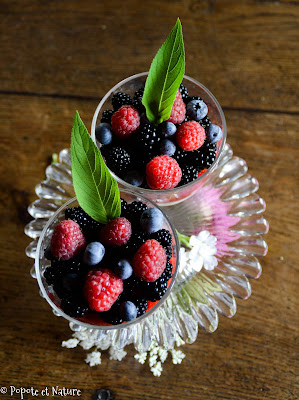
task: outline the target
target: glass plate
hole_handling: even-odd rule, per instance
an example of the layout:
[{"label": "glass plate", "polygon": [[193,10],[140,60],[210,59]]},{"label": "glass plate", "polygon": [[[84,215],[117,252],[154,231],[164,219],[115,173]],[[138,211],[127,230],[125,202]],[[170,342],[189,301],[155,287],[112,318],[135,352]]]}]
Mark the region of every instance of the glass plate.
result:
[{"label": "glass plate", "polygon": [[[217,253],[218,265],[214,270],[208,271],[203,268],[200,272],[190,270],[181,272],[168,299],[158,310],[143,321],[130,327],[104,332],[89,332],[98,335],[98,341],[103,340],[120,349],[133,342],[138,352],[148,351],[154,339],[161,346],[167,349],[174,348],[175,338],[179,335],[185,343],[192,343],[196,340],[199,326],[208,332],[214,332],[218,326],[218,313],[232,318],[236,312],[236,298],[246,299],[252,294],[249,279],[258,279],[262,270],[258,258],[267,255],[267,245],[262,236],[268,232],[268,223],[262,214],[265,210],[265,202],[258,194],[258,181],[247,172],[248,168],[244,160],[234,155],[229,145],[226,144],[217,168],[211,173],[209,181],[190,198],[179,204],[163,208],[179,232],[188,235],[196,234],[203,230],[207,230],[217,238]],[[39,237],[49,217],[66,201],[74,196],[72,182],[70,152],[68,148],[60,152],[58,162],[50,164],[46,169],[46,179],[36,186],[35,191],[39,198],[28,207],[29,214],[34,218],[25,228],[25,234],[34,239],[26,249],[27,257],[34,258]],[[81,328],[75,324],[70,322],[71,329],[75,331]],[[35,277],[34,266],[31,270],[31,275]]]}]

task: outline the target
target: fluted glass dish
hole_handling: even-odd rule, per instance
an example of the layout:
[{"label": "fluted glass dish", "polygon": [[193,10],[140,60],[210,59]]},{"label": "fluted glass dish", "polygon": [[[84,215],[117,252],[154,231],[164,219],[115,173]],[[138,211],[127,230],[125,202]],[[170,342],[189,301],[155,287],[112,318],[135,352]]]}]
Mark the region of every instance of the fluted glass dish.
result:
[{"label": "fluted glass dish", "polygon": [[[206,229],[217,238],[217,258],[218,264],[214,270],[208,271],[203,268],[200,272],[188,269],[180,270],[170,294],[162,305],[152,314],[137,324],[121,329],[105,331],[85,328],[72,321],[69,325],[73,331],[86,329],[86,336],[96,338],[99,344],[105,343],[105,349],[112,345],[116,348],[122,348],[132,342],[138,351],[147,351],[153,340],[165,348],[172,348],[178,335],[186,344],[196,341],[199,327],[210,333],[217,329],[220,315],[230,318],[234,316],[237,310],[236,298],[247,299],[251,294],[251,286],[250,279],[258,279],[262,271],[260,260],[267,252],[267,244],[263,237],[268,231],[268,223],[263,214],[267,205],[258,193],[258,180],[248,172],[247,164],[243,159],[233,155],[232,149],[226,144],[219,159],[217,167],[212,172],[208,181],[191,197],[178,205],[162,208],[175,227],[183,234],[192,235]],[[71,175],[71,162],[69,149],[63,149],[59,155],[59,162],[49,165],[46,170],[46,179],[37,185],[35,189],[38,199],[29,206],[28,210],[33,219],[25,228],[25,233],[33,240],[26,248],[26,255],[32,258],[36,256],[38,239],[49,218],[54,214],[61,205],[74,196]],[[36,278],[34,266],[31,270],[32,277]]]},{"label": "fluted glass dish", "polygon": [[[220,126],[223,132],[223,138],[217,145],[218,149],[216,159],[210,167],[205,173],[195,180],[182,186],[179,186],[172,189],[160,190],[147,189],[139,187],[133,186],[119,177],[112,171],[110,171],[117,181],[120,187],[126,188],[140,194],[145,196],[156,203],[161,206],[168,205],[175,205],[190,197],[209,180],[212,172],[216,168],[225,146],[227,132],[224,114],[220,105],[217,100],[207,88],[197,81],[185,75],[182,83],[187,87],[190,96],[200,96],[207,105],[209,111],[208,116],[212,123]],[[148,73],[144,72],[139,74],[134,75],[120,82],[107,92],[99,104],[94,114],[91,129],[91,136],[100,149],[100,143],[96,141],[95,134],[96,126],[99,124],[104,110],[111,109],[111,102],[113,94],[119,91],[126,93],[134,97],[134,92],[144,86]]]},{"label": "fluted glass dish", "polygon": [[[35,273],[42,295],[50,305],[55,313],[80,326],[91,329],[98,329],[106,331],[125,328],[129,326],[140,322],[148,317],[153,313],[165,302],[173,287],[178,273],[179,258],[178,253],[179,245],[177,236],[175,230],[164,213],[163,225],[161,229],[165,229],[169,231],[172,237],[172,249],[173,253],[171,261],[173,266],[173,276],[169,279],[167,291],[162,298],[154,303],[150,302],[150,307],[146,313],[134,320],[117,325],[111,325],[103,322],[100,317],[100,313],[90,312],[80,318],[73,318],[63,312],[59,305],[61,301],[53,289],[52,285],[49,285],[44,277],[45,269],[52,264],[44,255],[46,250],[50,245],[52,235],[56,225],[60,222],[65,219],[65,212],[67,208],[78,207],[79,205],[76,198],[72,198],[59,208],[49,220],[46,224],[41,234],[37,247],[35,261]],[[158,208],[155,204],[149,200],[143,197],[137,196],[133,193],[127,190],[121,190],[120,194],[122,199],[130,203],[134,201],[141,201],[150,208]]]}]

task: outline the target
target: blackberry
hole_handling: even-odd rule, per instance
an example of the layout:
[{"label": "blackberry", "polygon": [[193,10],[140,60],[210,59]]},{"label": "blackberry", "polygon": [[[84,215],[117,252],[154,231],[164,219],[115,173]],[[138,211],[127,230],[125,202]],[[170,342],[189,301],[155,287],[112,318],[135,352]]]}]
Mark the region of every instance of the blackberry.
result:
[{"label": "blackberry", "polygon": [[144,92],[144,88],[142,88],[138,89],[136,92],[135,90],[134,96],[134,100],[142,100],[142,99]]},{"label": "blackberry", "polygon": [[114,397],[111,391],[107,389],[98,389],[92,397],[92,400],[113,400],[114,398]]},{"label": "blackberry", "polygon": [[182,96],[184,103],[185,101],[185,99],[186,101],[189,95],[187,88],[182,84],[180,84],[179,90]]},{"label": "blackberry", "polygon": [[132,100],[131,96],[125,93],[121,92],[116,92],[118,93],[114,93],[112,97],[112,103],[114,111],[118,110],[118,109],[124,105],[132,105]]},{"label": "blackberry", "polygon": [[[140,248],[145,241],[149,239],[149,235],[146,232],[142,231],[135,231],[137,232],[133,232],[129,240],[125,246],[125,249],[129,257],[133,257],[134,253]],[[133,231],[134,229],[134,224],[133,226]]]},{"label": "blackberry", "polygon": [[140,115],[145,112],[145,108],[143,104],[142,103],[142,99],[144,91],[144,88],[140,88],[142,89],[137,90],[134,95],[133,105],[138,111]]},{"label": "blackberry", "polygon": [[142,283],[141,279],[136,276],[133,274],[132,273],[131,277],[123,281],[124,289],[120,297],[121,297],[121,300],[131,300],[134,295],[140,291],[140,288]]},{"label": "blackberry", "polygon": [[95,232],[99,231],[102,227],[103,225],[96,221],[92,218],[80,207],[72,207],[74,208],[70,208],[66,209],[65,213],[65,217],[66,219],[70,219],[78,223],[83,233],[94,231]]},{"label": "blackberry", "polygon": [[192,154],[190,151],[186,151],[177,147],[177,149],[175,153],[172,157],[177,161],[180,166],[181,167],[187,163],[188,164],[192,162],[191,160],[192,158]]},{"label": "blackberry", "polygon": [[49,285],[52,285],[61,280],[63,274],[63,270],[62,269],[58,269],[54,266],[50,265],[52,266],[47,267],[47,268],[44,273],[44,277]]},{"label": "blackberry", "polygon": [[167,282],[164,277],[161,276],[161,277],[154,282],[143,282],[144,297],[151,301],[156,301],[161,299],[166,292],[167,290]]},{"label": "blackberry", "polygon": [[172,256],[172,247],[170,246],[166,246],[168,247],[164,247],[165,253],[166,251],[167,260],[170,260]]},{"label": "blackberry", "polygon": [[63,298],[60,305],[62,310],[68,315],[72,317],[77,318],[82,317],[89,309],[87,305],[84,300],[75,298]]},{"label": "blackberry", "polygon": [[156,240],[164,247],[170,246],[172,243],[172,238],[171,234],[168,230],[164,229],[161,229],[151,234],[151,238]]},{"label": "blackberry", "polygon": [[117,325],[122,323],[123,321],[122,317],[120,315],[120,302],[121,301],[117,300],[108,311],[103,312],[100,314],[102,319],[104,321],[113,325]]},{"label": "blackberry", "polygon": [[135,297],[137,298],[133,298],[132,301],[136,306],[137,308],[137,317],[141,316],[142,315],[146,312],[148,306],[148,302],[145,298],[141,297]]},{"label": "blackberry", "polygon": [[201,169],[209,168],[215,160],[216,158],[216,148],[217,148],[216,144],[206,143],[204,143],[204,144],[200,149],[195,152],[194,153],[194,159],[195,165],[198,170],[203,170]]},{"label": "blackberry", "polygon": [[137,139],[136,139],[140,147],[145,153],[149,155],[153,158],[152,156],[160,154],[159,153],[159,143],[161,139],[160,135],[157,131],[156,127],[149,123],[145,123],[140,129],[138,134]]},{"label": "blackberry", "polygon": [[108,167],[114,172],[118,175],[122,177],[127,170],[130,165],[131,159],[129,153],[122,147],[118,146],[116,147],[112,147],[108,149],[105,150],[104,154],[106,161]]},{"label": "blackberry", "polygon": [[171,278],[173,274],[172,273],[173,266],[169,260],[168,260],[164,271],[162,275],[167,282],[170,278]]},{"label": "blackberry", "polygon": [[183,165],[185,166],[181,167],[182,171],[182,177],[180,182],[179,185],[183,185],[193,181],[198,178],[198,170],[194,166],[188,165]]},{"label": "blackberry", "polygon": [[211,122],[208,116],[207,116],[202,119],[198,121],[203,127],[205,130],[206,132],[207,130],[211,124]]},{"label": "blackberry", "polygon": [[107,124],[111,125],[111,118],[114,112],[113,110],[105,110],[102,115],[101,122],[104,123],[109,123]]},{"label": "blackberry", "polygon": [[188,96],[186,99],[185,103],[188,104],[190,101],[195,100],[201,100],[203,99],[199,96]]},{"label": "blackberry", "polygon": [[121,199],[121,215],[125,215],[127,206],[127,202],[123,199],[121,197],[120,201]]},{"label": "blackberry", "polygon": [[147,208],[146,204],[145,204],[140,201],[133,201],[132,203],[128,204],[126,210],[126,214],[128,218],[130,221],[133,220],[133,222],[137,222],[139,223],[141,215]]}]

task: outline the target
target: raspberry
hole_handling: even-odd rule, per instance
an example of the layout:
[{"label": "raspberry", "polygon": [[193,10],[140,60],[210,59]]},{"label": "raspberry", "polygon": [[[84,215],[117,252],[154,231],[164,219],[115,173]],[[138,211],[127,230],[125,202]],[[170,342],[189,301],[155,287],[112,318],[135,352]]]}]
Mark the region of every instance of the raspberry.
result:
[{"label": "raspberry", "polygon": [[118,137],[125,139],[129,137],[139,128],[140,124],[140,119],[138,111],[133,107],[128,105],[124,105],[112,115],[111,120],[112,129]]},{"label": "raspberry", "polygon": [[187,151],[196,150],[200,148],[203,144],[205,140],[206,136],[204,128],[196,121],[189,121],[184,123],[178,128],[176,138],[178,144],[182,149]]},{"label": "raspberry", "polygon": [[117,110],[124,105],[132,105],[132,100],[131,96],[125,93],[119,92],[115,93],[114,92],[112,99],[112,104],[115,112]]},{"label": "raspberry", "polygon": [[84,249],[86,245],[86,241],[84,236],[80,229],[80,226],[75,222],[71,220],[64,220],[57,225],[54,230],[51,240],[51,251],[54,256],[55,257],[60,259],[67,260],[77,255]]},{"label": "raspberry", "polygon": [[178,91],[175,98],[171,111],[170,119],[166,120],[175,124],[178,124],[184,121],[186,114],[186,106],[182,98],[180,91]]},{"label": "raspberry", "polygon": [[122,279],[118,278],[111,270],[102,268],[98,270],[90,271],[87,276],[84,287],[84,293],[89,305],[91,309],[99,312],[108,311],[111,307],[116,301],[118,297],[123,291],[123,283]]},{"label": "raspberry", "polygon": [[129,220],[123,217],[118,217],[110,222],[105,226],[101,229],[99,236],[100,241],[104,244],[114,246],[120,246],[126,243],[130,239],[132,231],[131,224]]},{"label": "raspberry", "polygon": [[148,186],[152,189],[169,189],[173,188],[178,185],[181,179],[182,175],[181,169],[179,165],[175,159],[171,157],[166,155],[154,157],[147,165],[146,168],[146,177]]},{"label": "raspberry", "polygon": [[136,276],[147,282],[153,282],[159,278],[162,274],[166,266],[167,258],[165,251],[161,244],[154,239],[149,239],[141,246],[135,254],[133,258],[132,263],[133,269]]}]

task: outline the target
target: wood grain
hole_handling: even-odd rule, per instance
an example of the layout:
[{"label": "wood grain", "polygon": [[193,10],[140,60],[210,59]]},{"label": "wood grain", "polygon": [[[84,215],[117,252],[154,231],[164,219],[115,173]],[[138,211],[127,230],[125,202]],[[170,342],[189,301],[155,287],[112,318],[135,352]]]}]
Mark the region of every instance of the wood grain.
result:
[{"label": "wood grain", "polygon": [[60,342],[71,337],[66,321],[53,316],[48,304],[39,297],[37,283],[28,276],[32,263],[24,254],[24,249],[30,240],[23,234],[24,223],[30,219],[25,210],[29,203],[36,198],[32,189],[42,178],[51,153],[68,146],[74,110],[79,109],[84,120],[90,121],[97,102],[15,96],[0,96],[0,118],[4,123],[2,131],[1,154],[7,154],[2,176],[1,204],[2,212],[1,236],[2,252],[1,303],[2,307],[0,356],[3,361],[0,374],[2,384],[34,386],[40,389],[46,386],[61,386],[81,388],[87,400],[90,391],[100,387],[109,387],[121,399],[172,399],[181,397],[187,399],[296,399],[296,343],[298,323],[298,272],[296,252],[297,239],[296,235],[295,208],[296,168],[298,157],[295,147],[295,138],[299,118],[290,115],[266,113],[254,113],[230,111],[226,113],[229,129],[229,142],[235,151],[235,155],[246,158],[250,171],[261,183],[260,194],[266,199],[268,206],[266,215],[269,220],[271,229],[266,238],[269,244],[269,254],[262,262],[264,272],[260,279],[252,283],[253,294],[246,302],[239,300],[237,316],[230,320],[221,317],[218,330],[210,335],[201,332],[196,343],[183,349],[187,356],[180,366],[174,366],[167,360],[161,378],[153,378],[146,365],[140,365],[133,358],[134,350],[130,349],[128,358],[122,362],[110,361],[107,355],[103,356],[103,365],[91,368],[84,364],[85,352],[81,349],[70,350],[60,348]]},{"label": "wood grain", "polygon": [[232,107],[254,109],[298,111],[297,93],[298,71],[296,64],[298,57],[298,23],[299,11],[298,2],[211,0],[179,0],[171,2],[171,7],[168,0],[154,0],[150,2],[137,2],[133,0],[122,2],[115,0],[104,1],[68,0],[61,2],[46,0],[37,2],[30,0],[24,2],[8,0],[2,0],[0,4],[1,22],[0,33],[0,45],[6,62],[0,64],[0,74],[1,90],[9,92],[27,92],[66,96],[101,97],[116,83],[130,75],[148,70],[152,59],[178,17],[182,19],[186,51],[186,73],[206,85],[216,96],[224,107]]},{"label": "wood grain", "polygon": [[[10,385],[41,388],[59,385],[83,390],[82,399],[89,400],[94,389],[106,387],[112,390],[116,399],[257,400],[294,400],[299,397],[298,380],[298,227],[298,116],[297,73],[295,62],[298,57],[298,25],[299,3],[295,1],[268,1],[190,0],[139,2],[132,0],[125,2],[111,1],[29,1],[1,0],[0,5],[0,47],[1,51],[0,76],[1,165],[0,196],[1,223],[0,227],[1,261],[0,298],[1,315],[0,324],[0,386]],[[161,378],[153,377],[147,365],[141,365],[134,360],[134,350],[130,349],[126,359],[119,363],[103,355],[103,365],[91,368],[83,362],[87,353],[80,348],[72,350],[61,348],[59,343],[71,337],[67,322],[54,316],[47,303],[39,296],[37,283],[28,275],[33,262],[25,256],[24,250],[30,241],[24,234],[24,226],[31,218],[25,209],[35,199],[34,188],[44,177],[44,173],[53,153],[69,146],[73,116],[76,108],[89,129],[92,117],[99,100],[111,86],[124,77],[147,69],[154,54],[179,15],[182,19],[187,53],[187,73],[202,82],[214,92],[224,108],[228,126],[228,141],[237,156],[246,159],[250,173],[260,181],[259,193],[267,202],[266,218],[270,221],[270,231],[266,238],[269,248],[268,255],[262,259],[263,273],[260,279],[252,282],[252,296],[246,301],[239,300],[237,314],[232,320],[221,317],[218,330],[211,335],[200,332],[197,342],[182,349],[187,356],[178,367],[167,360]],[[14,398],[0,394],[0,400]]]}]

